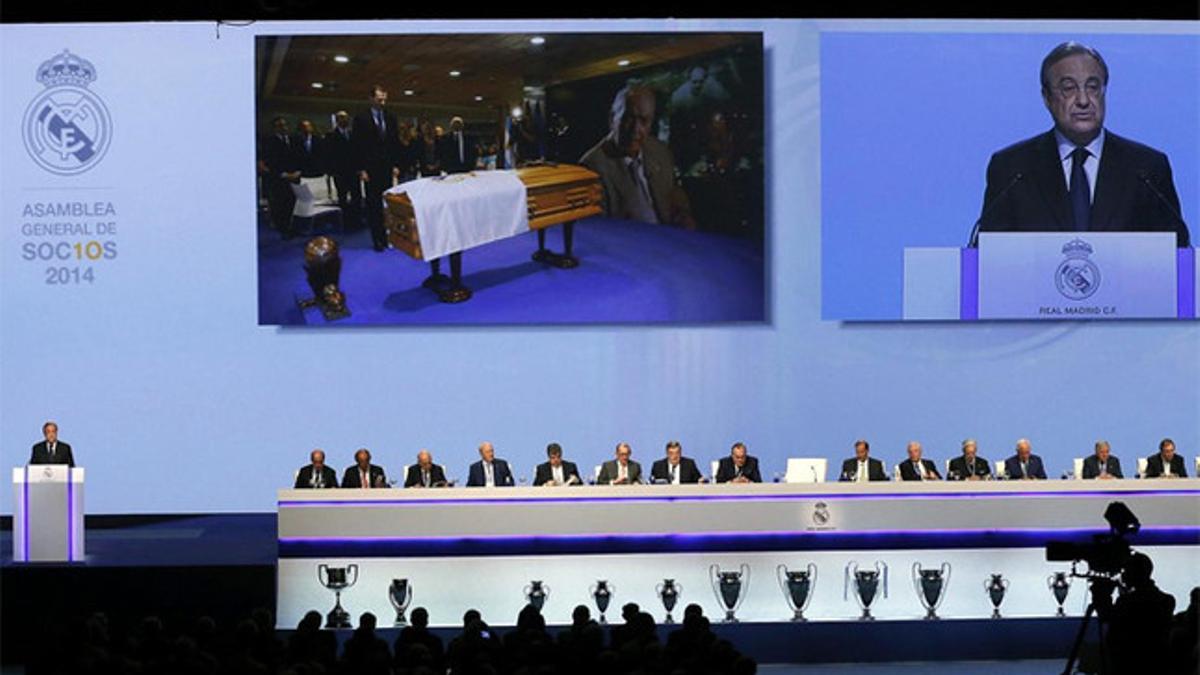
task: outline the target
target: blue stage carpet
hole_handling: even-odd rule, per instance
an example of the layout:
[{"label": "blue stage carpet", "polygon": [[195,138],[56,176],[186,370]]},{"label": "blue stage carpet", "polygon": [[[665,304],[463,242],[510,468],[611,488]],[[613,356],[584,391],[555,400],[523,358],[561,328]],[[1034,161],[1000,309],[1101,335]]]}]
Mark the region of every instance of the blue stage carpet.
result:
[{"label": "blue stage carpet", "polygon": [[[341,247],[343,262],[341,282],[352,316],[328,324],[317,309],[299,310],[295,299],[310,296],[302,265],[307,234],[286,242],[267,227],[259,227],[259,323],[265,325],[431,324],[482,324],[677,323],[760,322],[765,320],[764,261],[762,243],[754,239],[593,217],[576,224],[574,252],[581,266],[565,271],[530,260],[537,243],[533,232],[474,248],[463,253],[463,281],[475,294],[468,302],[450,305],[439,302],[434,294],[419,285],[429,275],[429,264],[392,249],[379,254],[371,249],[369,233],[361,228],[346,235],[331,233]],[[553,226],[547,233],[547,247],[562,252],[562,228]],[[449,259],[442,262],[442,273],[449,274]]]}]

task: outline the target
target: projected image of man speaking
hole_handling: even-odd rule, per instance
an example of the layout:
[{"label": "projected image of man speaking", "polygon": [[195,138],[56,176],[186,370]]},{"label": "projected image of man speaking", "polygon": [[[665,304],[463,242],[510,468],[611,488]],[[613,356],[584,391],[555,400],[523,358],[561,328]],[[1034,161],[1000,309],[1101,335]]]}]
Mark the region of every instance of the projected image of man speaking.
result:
[{"label": "projected image of man speaking", "polygon": [[1175,233],[1178,247],[1190,246],[1189,230],[1183,219],[1167,156],[1162,152],[1112,133],[1104,127],[1109,69],[1098,50],[1076,42],[1065,42],[1053,48],[1042,61],[1040,73],[1042,99],[1053,120],[1055,128],[994,153],[988,166],[986,189],[977,232],[1111,231]]}]

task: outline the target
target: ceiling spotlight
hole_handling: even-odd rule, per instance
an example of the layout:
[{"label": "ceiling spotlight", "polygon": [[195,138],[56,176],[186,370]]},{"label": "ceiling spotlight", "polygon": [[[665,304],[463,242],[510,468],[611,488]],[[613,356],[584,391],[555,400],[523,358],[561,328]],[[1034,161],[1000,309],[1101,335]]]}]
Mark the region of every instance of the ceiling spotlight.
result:
[{"label": "ceiling spotlight", "polygon": [[325,85],[321,82],[311,82],[311,87],[315,89],[323,89]]},{"label": "ceiling spotlight", "polygon": [[407,89],[402,92],[406,96],[410,96],[414,95],[415,91],[411,89]]},{"label": "ceiling spotlight", "polygon": [[457,70],[452,70],[448,72],[451,77],[458,77],[461,75],[461,71]]},{"label": "ceiling spotlight", "polygon": [[622,59],[617,62],[618,67],[626,67],[630,65],[631,61],[627,59]]},{"label": "ceiling spotlight", "polygon": [[476,95],[474,98],[474,100],[478,102],[483,101],[484,97],[481,95]]},{"label": "ceiling spotlight", "polygon": [[519,106],[517,106],[512,108],[511,113],[512,118],[521,118],[523,114],[523,109]]},{"label": "ceiling spotlight", "polygon": [[338,54],[334,56],[334,61],[338,63],[344,64],[349,62],[350,58],[347,56]]},{"label": "ceiling spotlight", "polygon": [[543,45],[546,41],[544,37],[540,36],[535,36],[530,39],[530,43],[533,45]]}]

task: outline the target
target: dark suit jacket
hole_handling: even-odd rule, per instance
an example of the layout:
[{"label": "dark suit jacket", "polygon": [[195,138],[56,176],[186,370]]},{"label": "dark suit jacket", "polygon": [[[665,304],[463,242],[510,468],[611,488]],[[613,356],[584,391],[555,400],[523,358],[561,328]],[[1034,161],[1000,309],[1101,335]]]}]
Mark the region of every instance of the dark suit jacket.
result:
[{"label": "dark suit jacket", "polygon": [[[537,465],[533,485],[538,486],[545,484],[553,480],[553,469],[548,461]],[[564,480],[569,480],[571,476],[574,476],[578,482],[577,484],[582,484],[582,480],[574,463],[563,460],[562,465]]]},{"label": "dark suit jacket", "polygon": [[[493,461],[493,475],[495,486],[510,486],[514,485],[514,480],[510,469],[506,461],[502,459],[496,458]],[[466,487],[481,487],[485,486],[486,479],[482,459],[470,465]]]},{"label": "dark suit jacket", "polygon": [[[906,459],[899,464],[901,480],[906,481],[914,481],[923,479],[918,474],[910,460]],[[923,473],[931,475],[935,478],[940,480],[941,476],[936,467],[933,461],[926,459],[920,459],[921,463],[924,469]]]},{"label": "dark suit jacket", "polygon": [[[1144,476],[1148,478],[1161,477],[1164,473],[1163,459],[1161,453],[1156,453],[1148,458],[1146,470]],[[1177,453],[1173,457],[1170,464],[1172,476],[1187,477],[1185,461],[1181,455]]]},{"label": "dark suit jacket", "polygon": [[[1052,130],[1001,150],[993,155],[987,168],[987,183],[981,215],[980,232],[1023,232],[1072,231],[1074,226],[1065,177],[1059,157],[1055,134]],[[1157,189],[1177,214],[1180,208],[1168,159],[1163,153],[1105,130],[1090,219],[1090,231],[1175,232],[1178,247],[1190,246],[1189,229],[1142,180],[1143,174]],[[1019,172],[1023,176],[999,201],[995,201]]]},{"label": "dark suit jacket", "polygon": [[[877,459],[868,457],[868,479],[871,481],[886,481],[888,478],[884,470],[882,461]],[[842,481],[853,481],[857,474],[858,468],[857,466],[858,462],[857,458],[850,458],[843,462],[841,474],[839,480]]]},{"label": "dark suit jacket", "polygon": [[311,138],[310,147],[306,149],[304,136],[300,133],[292,137],[292,145],[295,155],[295,166],[300,170],[303,177],[317,177],[325,174],[323,138],[314,132]]},{"label": "dark suit jacket", "polygon": [[352,134],[348,128],[346,136],[342,136],[341,132],[336,128],[323,136],[321,147],[322,151],[321,156],[322,164],[325,172],[331,175],[346,175],[356,173],[358,169]]},{"label": "dark suit jacket", "polygon": [[[344,472],[341,487],[346,488],[362,488],[360,480],[360,472],[357,463],[347,468]],[[384,470],[382,467],[371,464],[368,469],[370,477],[370,487],[388,487]]]},{"label": "dark suit jacket", "polygon": [[[298,489],[308,488],[312,487],[313,469],[315,468],[310,464],[300,469],[296,479],[294,487]],[[338,488],[338,483],[335,470],[327,465],[322,467],[321,474],[324,488]]]},{"label": "dark suit jacket", "polygon": [[73,468],[75,465],[70,444],[65,443],[60,440],[56,442],[55,450],[55,454],[52,459],[49,454],[46,441],[44,440],[33,445],[29,464],[65,464]]},{"label": "dark suit jacket", "polygon": [[[693,483],[699,483],[702,478],[702,474],[698,469],[696,464],[692,459],[685,457],[681,457],[679,469],[680,475],[680,483],[688,484]],[[670,471],[667,458],[663,458],[654,462],[652,466],[651,475],[652,480],[670,481]]]},{"label": "dark suit jacket", "polygon": [[992,476],[991,462],[984,458],[976,456],[974,462],[974,473],[968,470],[968,466],[964,455],[951,459],[949,466],[948,473],[958,476],[958,480],[965,480],[973,475],[982,478]]},{"label": "dark suit jacket", "polygon": [[295,139],[290,136],[286,136],[287,141],[272,133],[262,139],[259,159],[267,165],[269,177],[276,180],[283,180],[280,174],[298,170],[298,161],[294,145]]},{"label": "dark suit jacket", "polygon": [[394,114],[384,109],[384,128],[383,132],[376,126],[372,109],[368,108],[355,116],[353,121],[351,142],[355,150],[356,170],[366,170],[372,182],[381,182],[385,185],[391,185],[391,167],[399,165],[399,125]]},{"label": "dark suit jacket", "polygon": [[[734,465],[731,457],[725,457],[720,460],[717,473],[715,479],[717,483],[729,482],[738,476],[737,469]],[[741,470],[741,475],[743,475],[752,482],[762,482],[757,460],[755,457],[747,455],[745,463]]]},{"label": "dark suit jacket", "polygon": [[[1029,478],[1042,479],[1047,479],[1047,478],[1041,458],[1035,454],[1031,454],[1027,463],[1027,470]],[[1009,479],[1022,479],[1022,474],[1019,459],[1017,455],[1013,455],[1005,460],[1005,471]]]},{"label": "dark suit jacket", "polygon": [[[1098,458],[1094,455],[1084,458],[1082,470],[1082,479],[1092,479],[1097,478],[1100,474],[1100,464]],[[1111,455],[1107,458],[1106,469],[1108,474],[1117,478],[1123,478],[1118,458]]]},{"label": "dark suit jacket", "polygon": [[475,138],[463,131],[463,160],[459,161],[459,149],[453,132],[447,131],[439,144],[439,152],[441,159],[441,168],[449,174],[470,172],[475,169],[478,155]]},{"label": "dark suit jacket", "polygon": [[[603,463],[597,480],[597,484],[603,485],[612,483],[618,476],[617,460],[613,459]],[[628,480],[629,484],[642,482],[640,463],[629,459],[627,469]]]},{"label": "dark suit jacket", "polygon": [[[412,487],[422,485],[420,464],[414,464],[409,466],[404,483],[404,487]],[[431,487],[437,487],[444,486],[448,483],[443,468],[439,465],[433,464],[430,471],[430,483]]]}]

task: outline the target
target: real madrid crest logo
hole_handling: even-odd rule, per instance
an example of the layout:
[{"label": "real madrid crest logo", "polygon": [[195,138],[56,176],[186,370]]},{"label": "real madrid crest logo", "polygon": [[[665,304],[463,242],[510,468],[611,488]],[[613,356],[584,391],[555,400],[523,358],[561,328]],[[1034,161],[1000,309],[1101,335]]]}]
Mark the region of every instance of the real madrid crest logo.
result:
[{"label": "real madrid crest logo", "polygon": [[1055,285],[1063,296],[1071,300],[1083,300],[1094,294],[1099,288],[1101,281],[1100,270],[1089,257],[1093,252],[1092,246],[1083,240],[1076,238],[1062,246],[1062,252],[1066,257],[1057,268],[1055,274]]},{"label": "real madrid crest logo", "polygon": [[816,526],[825,526],[830,520],[830,514],[828,510],[828,505],[824,502],[817,502],[815,505],[813,515],[813,521]]},{"label": "real madrid crest logo", "polygon": [[65,50],[39,66],[35,78],[47,88],[28,106],[23,123],[23,139],[29,155],[43,169],[58,175],[75,175],[85,172],[97,164],[110,146],[112,128],[110,116],[104,104],[88,87],[97,77],[95,68],[90,62]]}]

